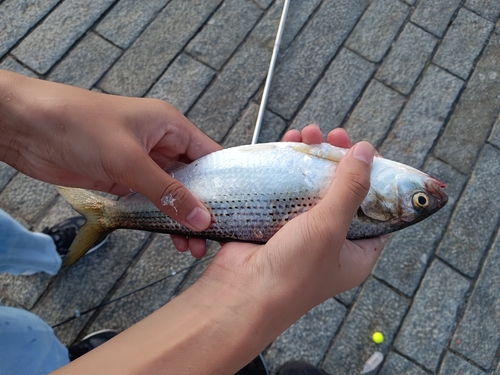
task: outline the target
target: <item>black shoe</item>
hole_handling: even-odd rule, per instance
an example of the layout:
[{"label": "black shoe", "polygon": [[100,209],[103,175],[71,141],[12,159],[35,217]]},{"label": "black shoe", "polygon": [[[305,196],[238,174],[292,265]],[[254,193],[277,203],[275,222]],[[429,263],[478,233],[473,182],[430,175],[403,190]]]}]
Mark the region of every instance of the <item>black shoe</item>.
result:
[{"label": "black shoe", "polygon": [[312,365],[302,361],[296,361],[294,362],[288,362],[283,365],[278,372],[277,375],[328,375],[324,371]]},{"label": "black shoe", "polygon": [[268,375],[270,374],[265,361],[261,353],[255,359],[243,368],[236,373],[235,375]]},{"label": "black shoe", "polygon": [[112,338],[118,334],[118,332],[111,330],[101,330],[88,335],[83,340],[75,344],[68,347],[68,351],[70,362],[76,359],[99,346]]},{"label": "black shoe", "polygon": [[[83,216],[76,216],[78,217],[73,217],[55,225],[50,228],[46,227],[42,232],[51,236],[56,246],[56,251],[60,254],[61,258],[64,258],[68,252],[71,244],[75,238],[77,233],[80,228],[86,221]],[[107,237],[95,246],[89,250],[86,254],[88,254],[96,250],[100,247],[107,241]]]}]

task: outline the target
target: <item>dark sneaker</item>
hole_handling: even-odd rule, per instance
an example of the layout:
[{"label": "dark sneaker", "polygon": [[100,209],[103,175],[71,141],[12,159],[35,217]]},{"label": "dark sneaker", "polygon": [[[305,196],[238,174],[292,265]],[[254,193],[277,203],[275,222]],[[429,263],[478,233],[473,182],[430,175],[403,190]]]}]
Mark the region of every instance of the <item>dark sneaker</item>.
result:
[{"label": "dark sneaker", "polygon": [[[56,246],[57,252],[60,254],[61,258],[65,257],[69,250],[69,248],[75,238],[77,233],[80,228],[86,221],[83,216],[76,216],[68,219],[62,222],[57,224],[50,228],[46,227],[42,232],[51,236]],[[107,238],[106,238],[86,253],[86,255],[96,250],[100,247],[106,242]]]},{"label": "dark sneaker", "polygon": [[257,357],[251,362],[243,368],[236,373],[235,375],[268,375],[270,374],[265,361],[261,353],[259,356]]},{"label": "dark sneaker", "polygon": [[114,337],[119,333],[112,330],[101,330],[88,335],[83,340],[75,344],[68,347],[69,358],[71,362],[99,346]]},{"label": "dark sneaker", "polygon": [[276,375],[327,375],[325,372],[314,366],[308,363],[301,361],[296,361],[294,362],[289,362],[284,364],[280,369]]}]

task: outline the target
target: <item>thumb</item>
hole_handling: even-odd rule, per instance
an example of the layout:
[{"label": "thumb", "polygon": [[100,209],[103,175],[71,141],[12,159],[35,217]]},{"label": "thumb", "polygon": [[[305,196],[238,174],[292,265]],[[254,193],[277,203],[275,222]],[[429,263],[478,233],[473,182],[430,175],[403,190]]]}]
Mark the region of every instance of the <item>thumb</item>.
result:
[{"label": "thumb", "polygon": [[206,207],[179,181],[171,176],[163,170],[147,155],[144,159],[143,163],[137,163],[140,167],[130,183],[131,188],[139,192],[146,197],[164,213],[181,224],[195,231],[202,231],[208,228],[212,221],[211,216]]},{"label": "thumb", "polygon": [[354,215],[360,206],[370,187],[370,173],[375,151],[372,145],[366,142],[360,142],[350,149],[348,153],[342,158],[336,171],[335,176],[325,196],[317,207],[320,209],[318,214],[323,218],[322,222],[328,227],[328,231],[332,232],[332,228],[334,228],[332,235],[336,236],[343,233],[343,239],[348,230]]}]

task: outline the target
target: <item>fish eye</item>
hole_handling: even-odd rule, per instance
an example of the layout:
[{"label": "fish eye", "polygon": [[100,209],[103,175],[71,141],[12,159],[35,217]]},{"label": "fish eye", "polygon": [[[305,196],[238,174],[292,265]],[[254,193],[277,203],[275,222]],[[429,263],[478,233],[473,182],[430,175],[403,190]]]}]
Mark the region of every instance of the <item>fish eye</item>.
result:
[{"label": "fish eye", "polygon": [[427,208],[429,205],[429,197],[424,193],[420,192],[413,195],[413,205],[415,208],[420,210],[423,209]]}]

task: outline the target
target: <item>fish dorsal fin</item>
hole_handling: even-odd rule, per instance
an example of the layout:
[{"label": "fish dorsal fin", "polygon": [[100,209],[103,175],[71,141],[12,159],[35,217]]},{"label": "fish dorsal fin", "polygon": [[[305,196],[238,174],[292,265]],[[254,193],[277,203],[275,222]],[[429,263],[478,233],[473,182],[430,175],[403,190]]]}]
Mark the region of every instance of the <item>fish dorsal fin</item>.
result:
[{"label": "fish dorsal fin", "polygon": [[302,143],[291,143],[290,146],[293,150],[323,159],[326,159],[335,162],[339,162],[346,153],[349,150],[333,146],[327,143],[316,144],[314,145],[309,145]]},{"label": "fish dorsal fin", "polygon": [[264,143],[251,145],[237,146],[238,151],[246,152],[253,151],[258,151],[280,149],[289,149],[312,156],[329,160],[335,162],[339,162],[343,156],[347,153],[348,149],[339,148],[326,143],[311,145],[298,142],[274,142],[270,143]]}]

